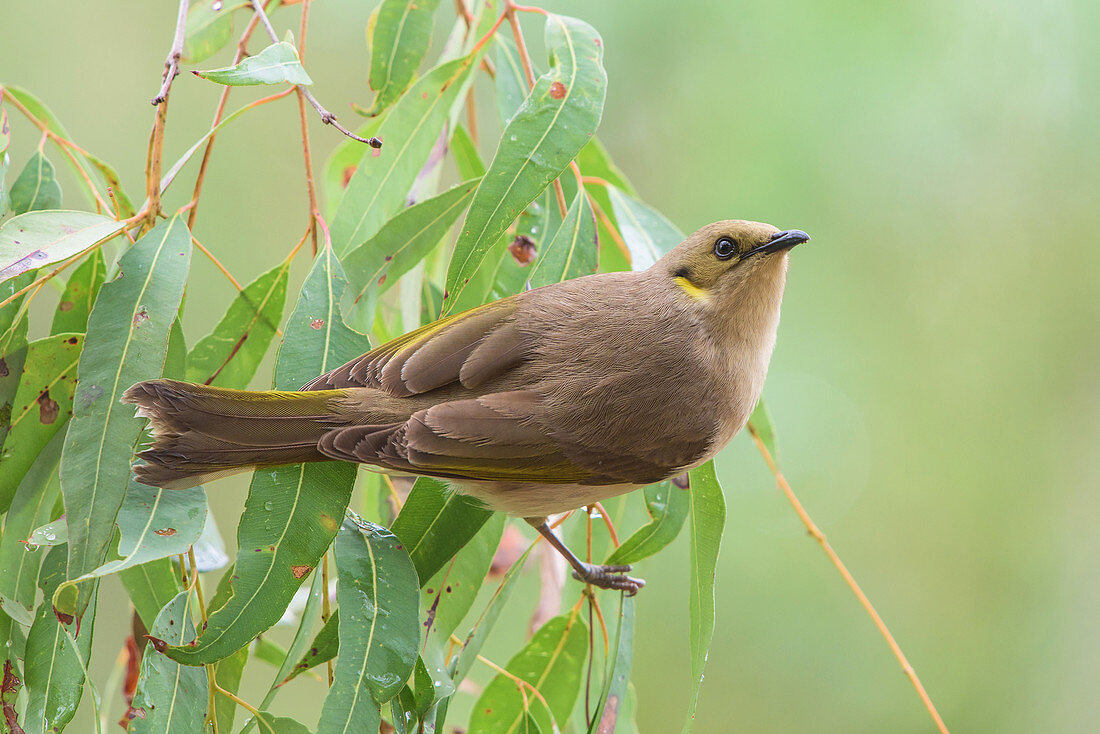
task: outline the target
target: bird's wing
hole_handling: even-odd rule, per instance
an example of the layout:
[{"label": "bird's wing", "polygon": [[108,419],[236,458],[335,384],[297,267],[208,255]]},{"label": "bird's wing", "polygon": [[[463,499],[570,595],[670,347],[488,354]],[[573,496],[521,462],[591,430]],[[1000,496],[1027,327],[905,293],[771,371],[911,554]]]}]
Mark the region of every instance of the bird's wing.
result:
[{"label": "bird's wing", "polygon": [[302,390],[335,389],[353,387],[370,387],[382,389],[398,398],[426,392],[457,381],[472,390],[523,361],[529,344],[511,318],[519,304],[514,296],[433,322],[385,344],[311,381]]},{"label": "bird's wing", "polygon": [[383,426],[353,426],[329,431],[318,445],[322,453],[337,459],[373,464],[394,470],[434,476],[480,480],[550,483],[613,484],[621,481],[584,466],[570,459],[561,445],[531,419],[540,398],[530,390],[486,394],[477,398],[445,402],[417,412],[406,422]]}]

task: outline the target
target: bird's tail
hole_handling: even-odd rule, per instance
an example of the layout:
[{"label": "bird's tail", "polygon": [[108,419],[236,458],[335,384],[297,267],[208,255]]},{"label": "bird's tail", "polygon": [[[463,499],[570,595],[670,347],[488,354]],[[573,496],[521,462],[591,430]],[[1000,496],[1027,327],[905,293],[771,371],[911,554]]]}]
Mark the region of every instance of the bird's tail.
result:
[{"label": "bird's tail", "polygon": [[150,418],[153,444],[137,455],[146,462],[135,466],[135,478],[143,484],[170,489],[191,487],[211,479],[260,467],[325,460],[316,445],[325,432],[342,424],[334,400],[344,395],[343,389],[299,392],[269,391],[257,392],[226,389],[163,379],[140,382],[127,390],[121,401],[138,405],[137,415]]}]

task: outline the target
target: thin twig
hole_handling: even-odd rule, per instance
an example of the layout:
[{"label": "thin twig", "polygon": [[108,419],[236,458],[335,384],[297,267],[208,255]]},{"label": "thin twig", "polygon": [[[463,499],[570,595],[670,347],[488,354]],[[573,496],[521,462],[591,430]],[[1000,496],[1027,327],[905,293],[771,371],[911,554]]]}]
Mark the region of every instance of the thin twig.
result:
[{"label": "thin twig", "polygon": [[[314,108],[318,113],[323,123],[334,127],[348,137],[369,145],[374,148],[382,148],[382,141],[376,137],[368,139],[363,138],[351,132],[338,123],[335,115],[323,107],[313,96],[309,90],[299,86],[300,93]],[[258,15],[268,35],[275,44],[279,42],[278,36],[259,0],[251,0],[251,4],[256,15]]]},{"label": "thin twig", "polygon": [[609,534],[614,546],[618,548],[620,544],[616,530],[613,523],[606,510],[601,503],[597,502],[592,506],[597,509],[604,523],[608,530]]},{"label": "thin twig", "polygon": [[753,440],[775,478],[779,487],[786,497],[811,536],[818,542],[832,563],[872,620],[886,641],[905,674],[911,682],[940,732],[944,734],[948,734],[948,730],[912,666],[882,619],[864,592],[831,546],[823,532],[818,528],[800,502],[765,445],[756,427],[750,423],[748,429]]},{"label": "thin twig", "polygon": [[172,82],[179,72],[179,63],[182,55],[189,4],[189,0],[180,0],[176,28],[172,46],[169,54],[165,62],[165,69],[162,84],[156,97],[151,100],[151,104],[155,106],[165,102],[169,93]]},{"label": "thin twig", "polygon": [[192,243],[206,255],[220,272],[230,281],[239,292],[243,290],[243,286],[239,282],[211,251],[207,248],[192,235]]}]

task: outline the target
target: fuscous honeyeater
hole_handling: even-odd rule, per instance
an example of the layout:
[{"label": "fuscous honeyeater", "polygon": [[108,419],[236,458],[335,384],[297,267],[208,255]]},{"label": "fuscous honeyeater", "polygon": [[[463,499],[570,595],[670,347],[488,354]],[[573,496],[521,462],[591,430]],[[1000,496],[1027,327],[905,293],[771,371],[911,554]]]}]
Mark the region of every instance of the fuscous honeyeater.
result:
[{"label": "fuscous honeyeater", "polygon": [[710,459],[742,429],[759,398],[776,337],[790,248],[810,239],[800,230],[780,231],[766,224],[732,219],[702,227],[645,271],[595,274],[531,290],[428,324],[311,381],[298,392],[232,390],[161,379],[135,384],[122,398],[151,420],[154,445],[138,454],[146,462],[135,467],[137,481],[162,488],[186,488],[215,477],[259,467],[333,459],[374,465],[390,472],[439,477],[494,509],[525,518],[565,555],[580,579],[599,586],[635,591],[644,583],[625,575],[629,568],[586,565],[567,550],[546,524],[547,516],[591,504],[679,474]]}]

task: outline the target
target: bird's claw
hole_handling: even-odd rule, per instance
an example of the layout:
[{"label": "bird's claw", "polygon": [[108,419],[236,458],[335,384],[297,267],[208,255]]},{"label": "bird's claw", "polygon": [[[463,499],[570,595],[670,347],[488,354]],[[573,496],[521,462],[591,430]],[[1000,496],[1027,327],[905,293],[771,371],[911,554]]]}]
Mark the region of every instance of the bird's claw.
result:
[{"label": "bird's claw", "polygon": [[573,577],[585,583],[605,589],[618,590],[626,592],[628,596],[633,596],[645,585],[645,581],[625,575],[631,569],[631,565],[623,565],[605,566],[589,564],[585,564],[584,571],[574,570]]}]

